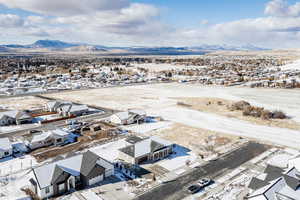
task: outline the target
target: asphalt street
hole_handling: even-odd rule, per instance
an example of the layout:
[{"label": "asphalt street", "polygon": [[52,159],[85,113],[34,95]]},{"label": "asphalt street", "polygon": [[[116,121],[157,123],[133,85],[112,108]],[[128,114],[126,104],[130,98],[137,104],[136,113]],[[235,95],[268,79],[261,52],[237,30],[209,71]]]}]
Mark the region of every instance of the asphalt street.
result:
[{"label": "asphalt street", "polygon": [[249,142],[240,148],[235,150],[228,154],[214,161],[211,161],[203,166],[194,169],[188,173],[181,176],[176,179],[163,184],[135,198],[135,200],[180,200],[188,196],[187,187],[191,185],[194,182],[202,178],[207,177],[214,179],[216,177],[223,175],[240,166],[255,157],[267,150],[269,148],[266,145],[254,142]]}]

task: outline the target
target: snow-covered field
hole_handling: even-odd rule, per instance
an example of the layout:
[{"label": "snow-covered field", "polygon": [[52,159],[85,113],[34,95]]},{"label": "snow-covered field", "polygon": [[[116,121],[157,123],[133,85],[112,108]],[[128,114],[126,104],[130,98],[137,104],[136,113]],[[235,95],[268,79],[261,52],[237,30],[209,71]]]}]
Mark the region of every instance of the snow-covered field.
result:
[{"label": "snow-covered field", "polygon": [[[100,89],[84,91],[76,91],[54,94],[48,94],[47,96],[94,105],[106,107],[121,110],[126,110],[130,108],[138,108],[146,110],[148,114],[155,116],[161,116],[167,120],[185,124],[189,126],[241,136],[253,138],[267,141],[296,148],[300,148],[300,131],[256,125],[243,121],[231,118],[223,117],[218,115],[185,109],[178,107],[176,98],[183,97],[204,97],[219,98],[236,101],[245,100],[254,105],[264,107],[271,110],[282,110],[295,121],[300,122],[300,89],[280,89],[258,88],[230,87],[206,86],[195,84],[189,84],[171,83],[169,84],[158,84],[121,87]],[[152,128],[140,126],[132,128],[138,132],[146,131]]]},{"label": "snow-covered field", "polygon": [[5,176],[9,174],[24,170],[24,169],[28,169],[34,166],[36,166],[37,162],[36,161],[33,157],[29,155],[25,155],[24,157],[17,158],[7,157],[9,158],[0,159],[0,176]]},{"label": "snow-covered field", "polygon": [[143,134],[153,131],[158,130],[162,130],[162,129],[170,127],[173,123],[168,121],[161,121],[161,122],[143,123],[144,124],[134,125],[126,126],[122,126],[122,128],[129,131],[134,131],[132,132]]},{"label": "snow-covered field", "polygon": [[3,133],[7,133],[17,131],[29,129],[34,128],[40,127],[40,124],[22,124],[24,125],[19,125],[5,126],[1,126],[0,129],[0,134]]},{"label": "snow-covered field", "polygon": [[134,67],[145,68],[143,69],[148,69],[149,71],[158,72],[166,70],[171,70],[179,68],[189,69],[202,68],[206,66],[189,66],[183,65],[167,64],[161,64],[149,63],[145,63],[143,64],[135,64]]},{"label": "snow-covered field", "polygon": [[12,174],[6,177],[0,177],[0,200],[17,200],[15,199],[24,200],[29,200],[32,198],[29,198],[22,190],[21,192],[21,188],[28,186],[30,182],[29,183],[29,179],[34,177],[34,173],[33,175],[32,171],[26,170],[28,171],[23,171],[19,173],[15,174]]},{"label": "snow-covered field", "polygon": [[287,64],[280,67],[282,70],[300,70],[300,60],[296,60],[292,62]]},{"label": "snow-covered field", "polygon": [[211,130],[218,132],[241,136],[248,137],[271,142],[273,143],[291,147],[296,148],[300,148],[300,131],[296,131],[288,129],[279,128],[257,125],[244,121],[232,118],[229,118],[213,114],[201,112],[193,110],[182,108],[177,108],[171,107],[157,111],[156,109],[155,113],[161,115],[165,119],[185,124],[189,126]]}]

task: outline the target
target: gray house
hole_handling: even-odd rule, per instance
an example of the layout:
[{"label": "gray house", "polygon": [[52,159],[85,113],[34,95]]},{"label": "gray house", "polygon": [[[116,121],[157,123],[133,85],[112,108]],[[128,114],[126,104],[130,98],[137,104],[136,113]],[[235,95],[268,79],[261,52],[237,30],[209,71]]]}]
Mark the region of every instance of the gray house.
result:
[{"label": "gray house", "polygon": [[41,166],[34,169],[33,168],[34,178],[30,179],[31,189],[39,198],[43,199],[51,197],[59,196],[78,188],[82,188],[96,184],[102,181],[106,178],[114,174],[114,165],[104,159],[89,151],[85,152],[85,153],[52,163]]},{"label": "gray house", "polygon": [[155,161],[163,158],[166,157],[173,152],[173,143],[170,142],[161,138],[154,136],[144,139],[139,137],[133,136],[131,137],[130,137],[126,140],[127,144],[127,146],[123,148],[119,149],[119,159],[132,164],[139,164],[148,161]]}]

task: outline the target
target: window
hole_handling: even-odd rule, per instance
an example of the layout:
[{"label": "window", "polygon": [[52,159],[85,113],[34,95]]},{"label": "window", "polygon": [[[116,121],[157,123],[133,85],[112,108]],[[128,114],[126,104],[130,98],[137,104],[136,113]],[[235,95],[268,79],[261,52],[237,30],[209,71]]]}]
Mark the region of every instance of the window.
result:
[{"label": "window", "polygon": [[45,188],[45,192],[47,195],[50,191],[50,188],[48,187]]},{"label": "window", "polygon": [[5,157],[6,156],[9,155],[9,152],[4,152]]},{"label": "window", "polygon": [[60,142],[62,142],[62,140],[63,139],[59,138],[55,141]]}]

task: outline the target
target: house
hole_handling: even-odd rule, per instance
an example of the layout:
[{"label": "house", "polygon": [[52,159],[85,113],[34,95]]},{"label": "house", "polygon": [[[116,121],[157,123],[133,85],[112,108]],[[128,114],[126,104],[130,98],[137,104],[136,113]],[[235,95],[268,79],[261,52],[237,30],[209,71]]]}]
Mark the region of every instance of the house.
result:
[{"label": "house", "polygon": [[75,189],[82,188],[96,184],[102,181],[106,178],[114,174],[114,165],[90,151],[88,151],[82,154],[77,155],[61,160],[35,168],[33,170],[34,178],[30,179],[30,188],[39,198],[44,199],[57,196],[62,195]]},{"label": "house", "polygon": [[144,139],[136,136],[132,136],[127,139],[126,138],[127,145],[119,150],[119,159],[132,164],[138,164],[149,161],[155,161],[163,158],[166,157],[173,152],[173,143],[155,136],[150,137]]},{"label": "house", "polygon": [[70,102],[57,101],[55,100],[56,101],[51,101],[47,102],[46,106],[46,110],[50,112],[58,112],[58,111],[62,106],[67,105],[72,105],[72,103]]},{"label": "house", "polygon": [[35,149],[52,145],[61,145],[65,143],[68,139],[69,133],[60,129],[56,129],[51,131],[45,132],[41,134],[34,135],[31,141],[30,140],[29,148],[33,150],[34,149]]},{"label": "house", "polygon": [[252,192],[245,198],[251,200],[300,200],[300,172],[294,167],[286,171],[281,168],[270,165],[268,165],[262,174],[257,177],[252,178],[248,187]]},{"label": "house", "polygon": [[50,112],[56,112],[63,116],[72,116],[70,115],[80,116],[88,112],[89,110],[88,106],[86,105],[80,105],[74,104],[70,102],[56,101],[51,101],[46,104],[46,110]]},{"label": "house", "polygon": [[32,120],[32,116],[27,113],[22,111],[13,110],[11,111],[0,112],[0,126],[5,126],[17,124],[17,125],[26,123],[30,123]]},{"label": "house", "polygon": [[64,110],[62,114],[64,115],[62,116],[80,116],[86,114],[89,110],[88,106],[86,105],[78,105],[72,104],[72,105],[68,110]]},{"label": "house", "polygon": [[0,138],[0,159],[6,157],[11,156],[13,152],[13,149],[11,144],[8,138]]},{"label": "house", "polygon": [[146,116],[146,112],[142,110],[134,109],[132,109],[127,111],[121,112],[119,112],[114,114],[110,117],[110,121],[115,124],[122,125],[126,125],[135,123],[139,123],[139,122],[144,120]]}]

